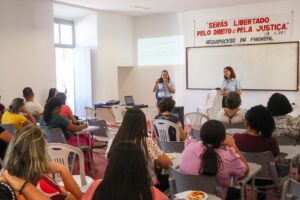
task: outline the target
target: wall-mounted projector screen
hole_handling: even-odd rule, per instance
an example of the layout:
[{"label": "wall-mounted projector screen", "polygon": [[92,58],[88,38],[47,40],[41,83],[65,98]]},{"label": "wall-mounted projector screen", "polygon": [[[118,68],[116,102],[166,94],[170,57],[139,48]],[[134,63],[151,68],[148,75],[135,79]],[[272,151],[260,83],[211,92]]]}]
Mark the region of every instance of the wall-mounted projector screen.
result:
[{"label": "wall-mounted projector screen", "polygon": [[298,81],[299,49],[299,42],[284,42],[280,43],[275,43],[253,44],[229,46],[216,46],[194,47],[186,47],[186,73],[187,89],[214,89],[220,87],[223,80],[224,80],[223,72],[224,66],[232,66],[236,74],[237,78],[240,82],[243,90],[289,91],[298,91]]}]

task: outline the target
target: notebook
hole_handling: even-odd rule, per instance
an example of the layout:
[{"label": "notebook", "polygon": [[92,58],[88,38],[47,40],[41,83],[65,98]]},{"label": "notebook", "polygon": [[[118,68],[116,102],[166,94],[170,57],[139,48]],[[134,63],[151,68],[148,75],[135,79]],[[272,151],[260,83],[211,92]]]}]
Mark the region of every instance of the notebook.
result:
[{"label": "notebook", "polygon": [[143,108],[148,107],[148,105],[140,104],[135,104],[134,101],[133,96],[124,96],[126,107],[131,108]]}]

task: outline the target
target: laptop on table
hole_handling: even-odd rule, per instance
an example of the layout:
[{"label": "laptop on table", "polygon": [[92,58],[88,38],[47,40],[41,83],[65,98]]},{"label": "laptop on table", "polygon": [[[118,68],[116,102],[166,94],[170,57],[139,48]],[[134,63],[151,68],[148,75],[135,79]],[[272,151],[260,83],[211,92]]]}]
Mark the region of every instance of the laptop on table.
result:
[{"label": "laptop on table", "polygon": [[148,107],[148,105],[142,104],[135,104],[134,101],[133,96],[124,96],[125,102],[127,108],[144,108]]}]

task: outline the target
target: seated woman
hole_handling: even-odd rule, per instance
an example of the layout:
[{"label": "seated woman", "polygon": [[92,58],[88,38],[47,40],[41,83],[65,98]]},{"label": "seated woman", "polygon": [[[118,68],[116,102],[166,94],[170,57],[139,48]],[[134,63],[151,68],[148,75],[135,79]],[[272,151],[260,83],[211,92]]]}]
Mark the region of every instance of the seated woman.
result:
[{"label": "seated woman", "polygon": [[[12,137],[10,133],[7,131],[0,125],[0,157],[3,161],[5,155],[6,149]],[[1,170],[1,166],[0,164],[0,168]]]},{"label": "seated woman", "polygon": [[[88,146],[90,138],[89,134],[80,134],[79,137],[79,145],[77,142],[77,136],[73,133],[81,131],[89,126],[86,123],[81,125],[74,125],[71,121],[66,118],[59,115],[62,104],[62,103],[58,98],[54,97],[52,97],[45,106],[43,116],[43,120],[41,121],[41,125],[48,126],[54,128],[60,128],[63,132],[68,144],[76,147],[79,146]],[[91,139],[91,145],[93,146],[95,141],[94,139]],[[85,156],[87,159],[87,155],[88,156],[86,151],[84,151]]]},{"label": "seated woman", "polygon": [[[175,107],[175,101],[170,97],[166,97],[161,100],[158,105],[159,111],[159,115],[156,116],[155,119],[164,119],[174,123],[178,125],[179,131],[180,140],[185,140],[185,139],[187,136],[186,132],[184,130],[180,121],[178,117],[172,114],[173,111]],[[172,127],[170,127],[169,131],[169,135],[170,141],[176,141],[176,130]]]},{"label": "seated woman", "polygon": [[[39,190],[41,191],[51,199],[55,200],[58,199],[80,199],[82,195],[80,190],[74,179],[72,177],[67,168],[60,164],[51,161],[50,155],[47,152],[47,142],[45,138],[45,135],[42,130],[38,127],[30,125],[23,128],[17,132],[15,137],[12,140],[8,148],[7,153],[4,160],[3,168],[9,172],[9,174],[30,182],[32,184]],[[59,173],[63,181],[65,190],[55,183],[55,181],[48,175],[54,173]]]},{"label": "seated woman", "polygon": [[294,117],[288,114],[293,110],[291,105],[288,99],[282,94],[278,93],[274,93],[270,98],[267,105],[267,108],[270,112],[274,118],[275,122],[275,130],[272,134],[279,135],[286,135],[291,137],[295,139],[295,140],[299,140],[300,138],[300,117]]},{"label": "seated woman", "polygon": [[[218,182],[222,188],[222,196],[224,200],[228,192],[227,191],[228,187],[231,185],[232,179],[236,179],[240,178],[244,176],[248,173],[249,169],[247,162],[241,154],[234,141],[232,137],[226,136],[224,127],[222,123],[216,120],[209,120],[203,124],[200,131],[200,135],[202,143],[192,139],[187,139],[185,142],[185,148],[183,152],[182,160],[180,166],[180,170],[183,172],[196,175],[199,174],[210,176],[217,176]],[[228,193],[227,199],[232,199]]]},{"label": "seated woman", "polygon": [[[12,102],[7,111],[3,114],[2,119],[2,124],[14,124],[16,129],[17,130],[21,129],[24,126],[30,124],[35,124],[36,122],[33,116],[32,115],[25,107],[24,99],[20,98],[14,98]],[[27,118],[21,114],[21,112],[27,115]]]},{"label": "seated woman", "polygon": [[135,142],[126,140],[128,141],[119,141],[110,152],[110,158],[105,173],[104,177],[102,181],[95,181],[83,196],[82,200],[134,200],[168,200],[168,197],[150,184],[149,175],[147,171],[147,162],[144,149],[141,148],[141,145],[137,145]]},{"label": "seated woman", "polygon": [[220,110],[219,114],[218,112],[217,120],[227,125],[236,124],[240,124],[244,123],[245,116],[246,110],[244,109],[240,109],[239,107],[241,104],[241,98],[239,93],[237,92],[229,92],[225,99],[225,105],[226,107]]},{"label": "seated woman", "polygon": [[246,152],[260,152],[271,151],[275,158],[279,153],[279,147],[275,138],[272,138],[272,133],[275,129],[275,125],[274,120],[269,111],[262,105],[258,105],[251,108],[247,111],[245,117],[245,121],[246,133],[234,134],[233,138],[234,137],[236,144],[241,151]]},{"label": "seated woman", "polygon": [[140,146],[143,150],[146,158],[149,163],[149,172],[151,176],[153,183],[156,184],[157,182],[156,176],[154,172],[154,164],[158,165],[161,169],[168,169],[171,164],[171,160],[166,156],[153,140],[151,137],[148,137],[147,130],[146,118],[144,112],[136,108],[128,109],[125,114],[121,125],[115,137],[110,140],[107,147],[106,154],[109,159],[111,152],[116,146],[120,141],[127,140],[133,141]]},{"label": "seated woman", "polygon": [[72,123],[76,125],[77,123],[77,121],[73,114],[72,110],[71,109],[67,104],[66,106],[66,98],[67,98],[65,93],[61,93],[61,92],[56,95],[56,99],[57,97],[62,103],[61,109],[59,114],[62,116],[67,118],[72,121]]}]

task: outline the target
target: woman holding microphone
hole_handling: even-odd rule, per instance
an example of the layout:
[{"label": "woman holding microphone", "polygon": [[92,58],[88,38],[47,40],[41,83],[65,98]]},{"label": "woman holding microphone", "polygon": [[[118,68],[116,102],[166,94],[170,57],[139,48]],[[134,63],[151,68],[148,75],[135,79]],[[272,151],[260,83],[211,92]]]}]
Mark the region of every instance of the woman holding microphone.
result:
[{"label": "woman holding microphone", "polygon": [[225,99],[229,92],[234,91],[238,93],[239,94],[241,94],[241,87],[240,83],[236,78],[235,72],[234,71],[232,67],[228,66],[227,65],[224,69],[224,79],[222,83],[221,90],[221,95],[223,96],[222,105],[223,109],[225,106]]},{"label": "woman holding microphone", "polygon": [[161,74],[161,76],[155,83],[155,85],[153,89],[153,92],[156,92],[157,105],[163,98],[168,97],[172,97],[172,93],[173,95],[175,92],[175,87],[174,83],[170,80],[170,77],[167,70],[163,70]]}]

